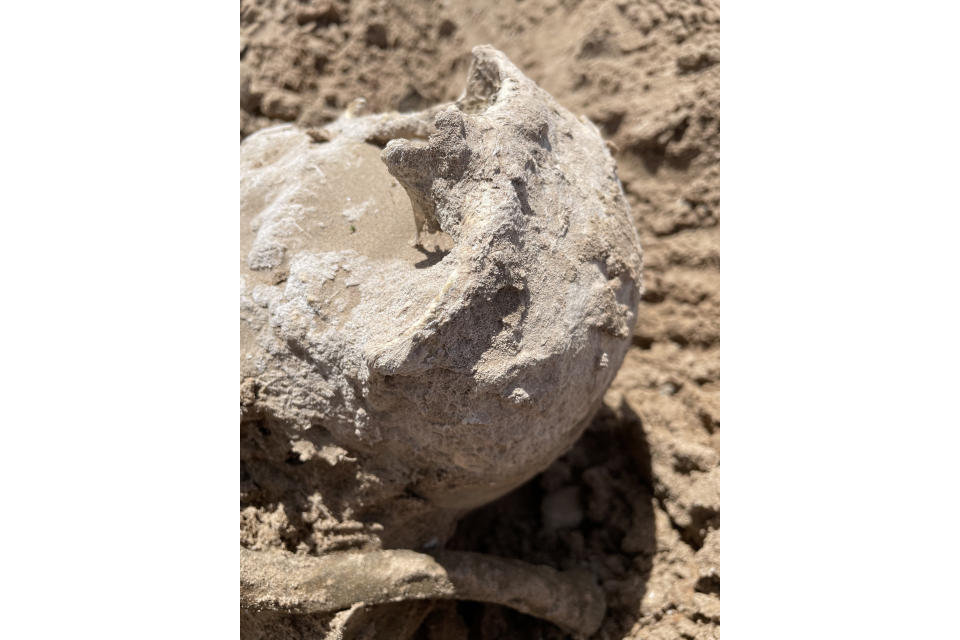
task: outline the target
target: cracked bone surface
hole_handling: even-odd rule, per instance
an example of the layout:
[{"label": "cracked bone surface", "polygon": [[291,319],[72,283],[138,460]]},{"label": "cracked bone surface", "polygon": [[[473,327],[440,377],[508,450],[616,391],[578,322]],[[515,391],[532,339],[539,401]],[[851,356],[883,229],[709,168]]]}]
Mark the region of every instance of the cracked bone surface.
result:
[{"label": "cracked bone surface", "polygon": [[241,143],[241,460],[248,505],[283,504],[288,513],[302,512],[295,543],[315,554],[334,549],[442,546],[463,513],[498,497],[539,473],[574,443],[594,414],[628,347],[640,295],[640,247],[614,163],[595,125],[571,114],[492,47],[475,47],[466,89],[458,101],[415,114],[346,115],[317,133],[286,125],[259,131]]}]

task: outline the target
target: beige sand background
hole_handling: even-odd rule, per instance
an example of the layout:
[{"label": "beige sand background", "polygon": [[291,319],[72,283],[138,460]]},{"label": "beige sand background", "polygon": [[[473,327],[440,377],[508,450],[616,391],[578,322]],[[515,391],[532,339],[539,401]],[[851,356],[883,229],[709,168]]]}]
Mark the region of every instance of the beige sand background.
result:
[{"label": "beige sand background", "polygon": [[[241,137],[282,121],[317,127],[335,118],[354,98],[364,97],[373,111],[418,109],[455,98],[461,90],[473,45],[488,43],[502,50],[527,74],[573,112],[591,117],[611,143],[644,250],[645,292],[632,347],[592,427],[571,452],[525,486],[465,519],[449,547],[494,553],[558,567],[588,566],[597,576],[608,597],[609,613],[596,639],[715,638],[719,630],[719,3],[671,0],[507,0],[503,1],[241,0]],[[472,638],[563,638],[564,634],[547,623],[492,605],[461,603],[457,609]],[[264,506],[263,516],[243,526],[265,526],[271,510]],[[304,631],[290,628],[291,638]]]}]

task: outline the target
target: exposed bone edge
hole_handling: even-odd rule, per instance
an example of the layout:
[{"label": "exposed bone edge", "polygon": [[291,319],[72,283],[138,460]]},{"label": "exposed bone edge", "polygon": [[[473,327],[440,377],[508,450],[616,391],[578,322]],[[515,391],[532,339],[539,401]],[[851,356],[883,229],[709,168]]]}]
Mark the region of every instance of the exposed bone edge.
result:
[{"label": "exposed bone edge", "polygon": [[502,605],[551,622],[569,632],[586,635],[594,634],[602,623],[606,606],[603,592],[586,571],[576,570],[561,572],[546,566],[470,552],[444,551],[431,556],[406,549],[360,553],[334,553],[318,557],[297,555],[276,551],[252,551],[241,547],[241,606],[248,609],[280,611],[293,614],[332,613],[348,609],[359,603],[373,605],[412,600],[441,599],[471,600]]},{"label": "exposed bone edge", "polygon": [[435,115],[433,132],[426,143],[400,138],[389,140],[381,156],[389,171],[403,186],[410,197],[414,212],[418,245],[421,231],[434,232],[442,230],[456,238],[459,230],[459,221],[454,219],[442,220],[437,217],[437,202],[433,187],[436,179],[456,181],[467,167],[471,154],[467,140],[464,113],[471,114],[481,112],[496,103],[503,87],[508,100],[510,92],[517,93],[524,88],[537,89],[531,82],[522,76],[502,53],[487,45],[474,47],[466,87],[458,100]]}]

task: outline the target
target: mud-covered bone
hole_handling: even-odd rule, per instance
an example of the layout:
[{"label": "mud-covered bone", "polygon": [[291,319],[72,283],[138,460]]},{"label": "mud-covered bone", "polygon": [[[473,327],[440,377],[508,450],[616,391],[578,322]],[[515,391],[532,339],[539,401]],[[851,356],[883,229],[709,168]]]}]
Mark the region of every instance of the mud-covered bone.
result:
[{"label": "mud-covered bone", "polygon": [[347,549],[442,547],[460,515],[515,488],[539,472],[573,444],[590,420],[627,350],[640,294],[641,251],[612,158],[594,125],[569,113],[492,47],[476,47],[465,94],[456,102],[415,114],[348,114],[312,135],[290,125],[261,130],[241,143],[241,450],[243,507],[273,514],[243,540],[251,548],[283,547],[312,555]]},{"label": "mud-covered bone", "polygon": [[[416,245],[420,244],[419,235],[421,231],[434,232],[440,231],[442,227],[437,217],[437,202],[442,200],[442,191],[449,184],[459,182],[469,165],[471,150],[467,142],[464,116],[456,107],[452,106],[436,115],[435,130],[428,143],[416,142],[401,139],[389,141],[382,156],[389,171],[402,184],[409,196],[412,204],[416,230]],[[447,220],[444,231],[456,237],[458,220]]]},{"label": "mud-covered bone", "polygon": [[246,608],[306,614],[345,611],[358,602],[373,605],[413,600],[446,599],[469,600],[500,604],[550,621],[570,632],[588,635],[596,631],[602,621],[605,608],[603,593],[589,574],[582,571],[559,572],[549,567],[475,553],[447,551],[430,555],[404,550],[357,553],[336,553],[318,557],[308,557],[279,552],[256,552],[241,549],[241,603]]}]

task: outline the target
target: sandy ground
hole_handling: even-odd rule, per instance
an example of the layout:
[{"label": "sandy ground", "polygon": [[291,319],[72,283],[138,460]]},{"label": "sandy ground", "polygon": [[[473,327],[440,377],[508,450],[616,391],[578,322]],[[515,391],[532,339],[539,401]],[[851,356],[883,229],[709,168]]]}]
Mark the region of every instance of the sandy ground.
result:
[{"label": "sandy ground", "polygon": [[[458,96],[473,45],[488,43],[502,50],[527,74],[572,111],[596,121],[613,147],[644,250],[646,288],[632,347],[593,425],[572,451],[527,485],[464,519],[449,547],[494,553],[563,568],[589,566],[606,592],[610,610],[596,639],[711,638],[719,636],[719,10],[717,2],[626,0],[418,1],[241,0],[241,137],[280,121],[317,127],[335,118],[354,98],[364,97],[373,111],[418,109]],[[461,603],[456,608],[472,639],[566,637],[554,626],[498,606]]]}]

